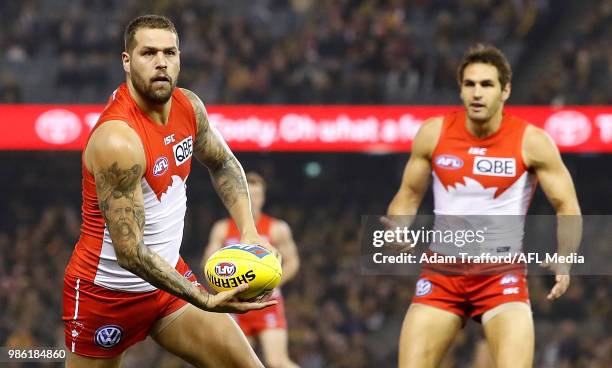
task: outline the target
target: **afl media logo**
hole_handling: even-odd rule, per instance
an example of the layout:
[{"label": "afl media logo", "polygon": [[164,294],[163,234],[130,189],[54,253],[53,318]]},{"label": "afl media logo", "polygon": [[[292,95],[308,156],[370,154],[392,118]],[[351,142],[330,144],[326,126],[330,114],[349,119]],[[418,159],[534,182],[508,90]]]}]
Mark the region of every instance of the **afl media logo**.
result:
[{"label": "afl media logo", "polygon": [[215,272],[218,276],[223,277],[229,277],[233,276],[236,272],[236,267],[233,263],[227,262],[221,262],[215,266]]},{"label": "afl media logo", "polygon": [[456,156],[443,154],[444,155],[440,155],[436,156],[435,160],[435,164],[440,167],[444,169],[455,170],[461,168],[464,164],[462,159]]},{"label": "afl media logo", "polygon": [[160,176],[164,174],[168,169],[169,168],[169,164],[168,159],[164,156],[162,156],[157,159],[153,167],[153,175],[156,176]]},{"label": "afl media logo", "polygon": [[121,341],[123,334],[121,327],[114,325],[107,325],[101,327],[97,329],[94,336],[96,344],[101,347],[106,349],[111,348],[117,345]]}]

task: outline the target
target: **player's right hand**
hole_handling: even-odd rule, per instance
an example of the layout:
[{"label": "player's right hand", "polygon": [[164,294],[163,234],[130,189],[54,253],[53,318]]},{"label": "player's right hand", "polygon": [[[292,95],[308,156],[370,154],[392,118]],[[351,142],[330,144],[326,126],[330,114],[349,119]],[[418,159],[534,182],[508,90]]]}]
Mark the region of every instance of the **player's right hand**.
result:
[{"label": "player's right hand", "polygon": [[271,300],[259,302],[242,302],[237,299],[237,294],[238,294],[247,290],[249,286],[248,284],[242,284],[231,290],[220,292],[217,294],[208,294],[208,297],[205,310],[213,312],[224,313],[232,313],[241,314],[253,310],[258,310],[277,304],[277,300]]},{"label": "player's right hand", "polygon": [[[403,253],[407,252],[410,253],[415,251],[414,245],[410,242],[392,242],[388,243],[385,243],[385,248],[397,253]],[[403,225],[395,219],[387,216],[381,216],[379,219],[380,223],[384,226],[386,230],[390,230],[394,231],[398,228],[400,228],[408,225]]]}]

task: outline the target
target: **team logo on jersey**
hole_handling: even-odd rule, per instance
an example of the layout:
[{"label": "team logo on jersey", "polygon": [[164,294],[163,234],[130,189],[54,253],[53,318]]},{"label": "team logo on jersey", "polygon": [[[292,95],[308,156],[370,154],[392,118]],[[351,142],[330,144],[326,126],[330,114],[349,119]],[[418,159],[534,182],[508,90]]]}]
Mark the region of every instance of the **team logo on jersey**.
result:
[{"label": "team logo on jersey", "polygon": [[218,276],[223,277],[229,277],[233,276],[236,272],[236,267],[233,263],[229,262],[219,262],[215,267],[215,272]]},{"label": "team logo on jersey", "polygon": [[188,278],[193,275],[193,272],[190,270],[187,271],[182,275],[186,278]]},{"label": "team logo on jersey", "polygon": [[153,166],[153,175],[156,176],[160,176],[167,172],[167,171],[169,167],[169,162],[167,158],[168,157],[163,156],[158,158],[155,162]]},{"label": "team logo on jersey", "polygon": [[507,285],[514,284],[518,282],[518,277],[512,274],[507,274],[501,279],[500,284],[503,285]]},{"label": "team logo on jersey", "polygon": [[418,297],[424,296],[430,294],[432,290],[432,284],[429,280],[422,278],[417,281],[415,295]]},{"label": "team logo on jersey", "polygon": [[107,325],[101,327],[97,329],[94,336],[96,344],[101,347],[108,349],[113,347],[117,345],[121,340],[123,336],[123,331],[120,326],[114,325]]},{"label": "team logo on jersey", "polygon": [[179,166],[188,160],[192,156],[193,150],[193,140],[191,135],[173,146],[174,157],[177,166]]},{"label": "team logo on jersey", "polygon": [[461,168],[464,164],[462,159],[456,156],[452,155],[443,154],[441,155],[436,156],[435,160],[435,164],[440,167],[444,169],[456,170],[457,169]]},{"label": "team logo on jersey", "polygon": [[492,157],[476,156],[474,159],[473,174],[487,176],[510,177],[516,176],[516,162],[515,158],[506,158]]}]

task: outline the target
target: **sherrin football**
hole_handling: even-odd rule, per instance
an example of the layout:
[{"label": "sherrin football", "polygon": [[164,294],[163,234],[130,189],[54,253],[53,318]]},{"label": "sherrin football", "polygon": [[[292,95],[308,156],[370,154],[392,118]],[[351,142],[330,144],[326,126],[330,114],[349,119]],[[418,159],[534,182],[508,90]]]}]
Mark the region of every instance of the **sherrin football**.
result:
[{"label": "sherrin football", "polygon": [[251,300],[256,298],[266,292],[274,289],[281,280],[282,270],[280,263],[275,255],[265,248],[257,245],[234,244],[220,249],[216,252],[207,260],[204,271],[206,279],[211,287],[218,292],[230,290],[244,283],[249,283],[249,289],[237,295],[240,300]]}]

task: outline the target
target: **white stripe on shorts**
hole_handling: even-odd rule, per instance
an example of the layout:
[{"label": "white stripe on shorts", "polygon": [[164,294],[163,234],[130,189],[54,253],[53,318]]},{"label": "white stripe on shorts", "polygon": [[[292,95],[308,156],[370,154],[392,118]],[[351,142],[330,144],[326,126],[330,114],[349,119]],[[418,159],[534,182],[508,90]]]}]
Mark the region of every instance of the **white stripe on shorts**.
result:
[{"label": "white stripe on shorts", "polygon": [[[75,311],[73,319],[74,320],[76,321],[78,315],[79,297],[79,290],[80,280],[78,277],[76,284],[76,289],[75,287],[76,293],[76,298],[75,296],[76,301],[75,306]],[[71,350],[74,354],[75,350],[75,342],[76,344],[74,337],[73,338],[71,349]]]}]

